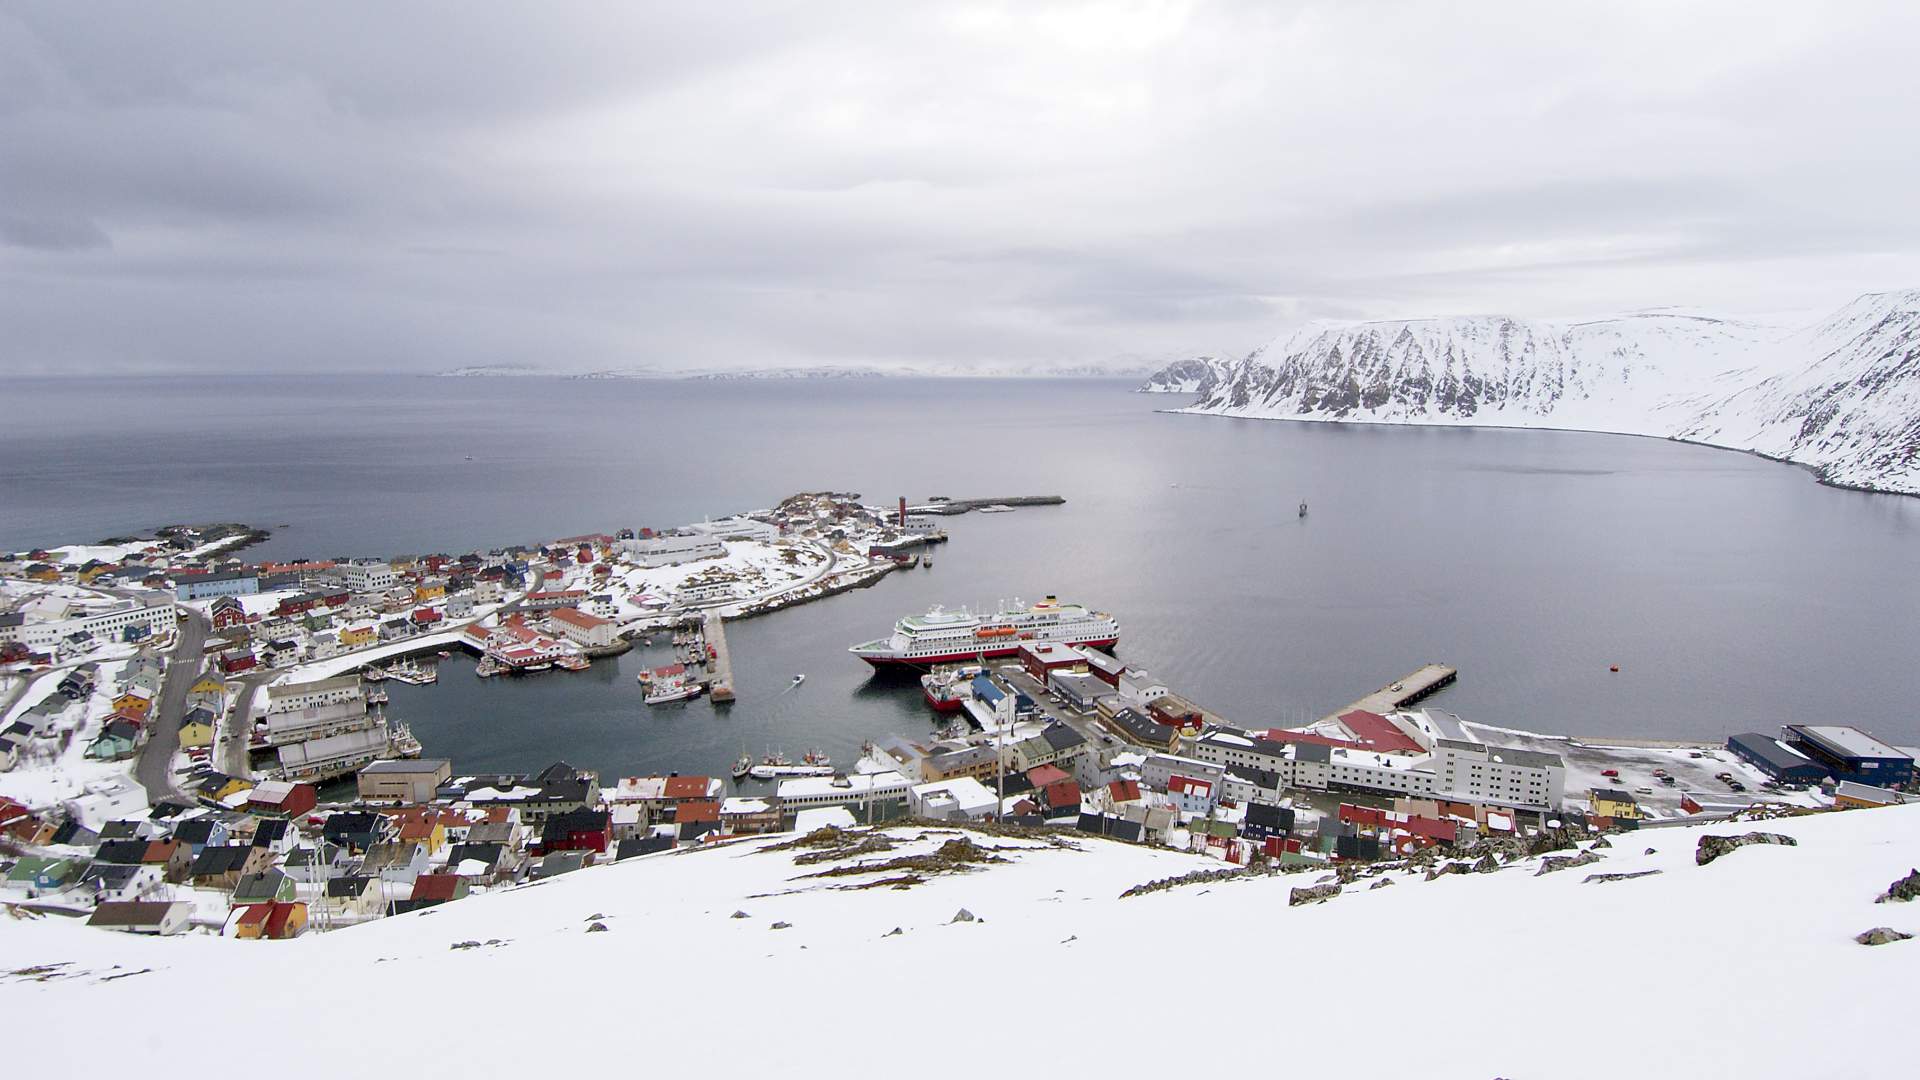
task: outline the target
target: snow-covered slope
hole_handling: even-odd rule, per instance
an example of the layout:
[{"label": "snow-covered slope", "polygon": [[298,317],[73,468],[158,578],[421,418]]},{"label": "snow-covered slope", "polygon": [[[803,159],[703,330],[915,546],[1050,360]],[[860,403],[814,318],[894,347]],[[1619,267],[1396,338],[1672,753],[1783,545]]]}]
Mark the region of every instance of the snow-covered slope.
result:
[{"label": "snow-covered slope", "polygon": [[1203,355],[1173,362],[1153,372],[1135,392],[1148,393],[1206,394],[1231,368],[1231,363],[1211,355]]},{"label": "snow-covered slope", "polygon": [[[78,1057],[165,1078],[206,1072],[199,1042],[155,1024],[155,1006],[200,1017],[195,1032],[274,1032],[271,1069],[278,1078],[337,1077],[346,1061],[377,1062],[381,1074],[480,1078],[569,1073],[769,1072],[788,1078],[883,1072],[918,1078],[975,1078],[1004,1062],[1094,1076],[1181,1076],[1236,1060],[1284,1062],[1286,1074],[1353,1077],[1794,1077],[1837,1075],[1835,1044],[1854,1060],[1898,1057],[1920,940],[1866,948],[1850,939],[1873,926],[1920,930],[1920,903],[1875,905],[1874,898],[1920,860],[1920,806],[1618,835],[1594,864],[1538,876],[1538,857],[1479,874],[1360,880],[1326,903],[1290,908],[1289,894],[1318,873],[1192,883],[1122,900],[1126,888],[1221,863],[1089,838],[1058,848],[1036,840],[974,835],[999,861],[901,889],[868,885],[903,871],[811,877],[852,860],[797,865],[797,851],[765,852],[766,841],[632,860],[353,929],[282,943],[126,938],[56,919],[0,921],[0,1007],[26,1024],[9,1042],[9,1069],[18,1076],[69,1076]],[[1695,866],[1697,837],[1759,829],[1796,837],[1798,846],[1753,845]],[[901,846],[866,860],[928,854],[957,834],[900,828]],[[1588,876],[1658,871],[1616,882]]]},{"label": "snow-covered slope", "polygon": [[[1308,324],[1195,382],[1192,412],[1273,418],[1571,428],[1677,437],[1761,453],[1807,464],[1830,481],[1888,491],[1920,492],[1920,290],[1867,295],[1811,327],[1796,329],[1675,311],[1643,312],[1605,319],[1557,323],[1492,316],[1382,322]],[[1182,384],[1192,371],[1175,364],[1141,389]]]}]

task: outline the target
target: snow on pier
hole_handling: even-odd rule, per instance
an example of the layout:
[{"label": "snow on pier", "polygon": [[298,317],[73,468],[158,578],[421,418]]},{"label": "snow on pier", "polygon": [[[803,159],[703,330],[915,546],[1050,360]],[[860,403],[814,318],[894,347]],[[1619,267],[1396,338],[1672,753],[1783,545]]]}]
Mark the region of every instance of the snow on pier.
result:
[{"label": "snow on pier", "polygon": [[709,695],[714,702],[729,702],[735,699],[729,649],[721,616],[716,612],[710,611],[704,615],[702,635],[711,652],[706,662],[709,679]]},{"label": "snow on pier", "polygon": [[1357,710],[1385,715],[1415,703],[1453,683],[1457,678],[1457,669],[1451,666],[1429,663],[1396,681],[1341,708],[1326,717],[1323,721],[1336,721],[1344,714]]}]

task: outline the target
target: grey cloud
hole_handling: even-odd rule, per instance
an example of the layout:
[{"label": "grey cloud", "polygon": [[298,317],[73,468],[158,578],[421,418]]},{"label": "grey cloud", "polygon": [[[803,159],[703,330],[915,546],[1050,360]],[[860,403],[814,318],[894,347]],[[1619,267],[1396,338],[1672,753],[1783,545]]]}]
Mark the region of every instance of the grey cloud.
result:
[{"label": "grey cloud", "polygon": [[1474,11],[1329,3],[1145,7],[755,3],[520,10],[470,5],[24,3],[0,15],[0,372],[432,368],[520,362],[568,369],[821,363],[1062,364],[1256,346],[1295,320],[1489,310],[1566,315],[1674,303],[1762,310],[1838,302],[1846,291],[1920,283],[1919,161],[1901,137],[1917,80],[1903,54],[1920,14],[1893,2],[1834,14],[1795,4],[1489,5]]}]

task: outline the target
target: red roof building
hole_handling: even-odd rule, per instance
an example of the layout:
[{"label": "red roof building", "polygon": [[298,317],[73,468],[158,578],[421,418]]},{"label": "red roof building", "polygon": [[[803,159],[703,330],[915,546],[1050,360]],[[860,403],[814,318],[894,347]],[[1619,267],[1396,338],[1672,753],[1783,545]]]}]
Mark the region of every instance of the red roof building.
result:
[{"label": "red roof building", "polygon": [[666,778],[662,793],[663,799],[670,802],[679,802],[696,799],[704,800],[709,798],[712,788],[711,778],[704,776],[674,776]]},{"label": "red roof building", "polygon": [[1070,778],[1065,771],[1054,765],[1047,764],[1034,767],[1026,772],[1026,777],[1035,789],[1042,789]]},{"label": "red roof building", "polygon": [[1117,804],[1141,800],[1142,796],[1137,780],[1115,780],[1106,786],[1113,802]]},{"label": "red roof building", "polygon": [[1051,816],[1070,811],[1077,812],[1081,802],[1081,791],[1078,785],[1070,779],[1064,779],[1044,787],[1043,796]]}]

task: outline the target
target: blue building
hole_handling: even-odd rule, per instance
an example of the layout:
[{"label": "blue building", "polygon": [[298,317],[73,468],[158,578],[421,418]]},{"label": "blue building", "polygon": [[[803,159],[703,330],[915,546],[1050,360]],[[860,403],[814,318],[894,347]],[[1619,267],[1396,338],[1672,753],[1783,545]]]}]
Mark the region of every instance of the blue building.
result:
[{"label": "blue building", "polygon": [[1782,741],[1794,750],[1823,765],[1838,780],[1890,788],[1909,783],[1913,777],[1913,758],[1870,734],[1849,726],[1787,725],[1782,730]]},{"label": "blue building", "polygon": [[184,601],[227,595],[251,595],[259,592],[259,579],[254,573],[246,571],[231,571],[181,577],[176,580],[176,599]]},{"label": "blue building", "polygon": [[1745,733],[1732,736],[1726,742],[1726,750],[1777,780],[1790,783],[1817,784],[1830,774],[1826,766],[1772,736],[1759,733]]}]

